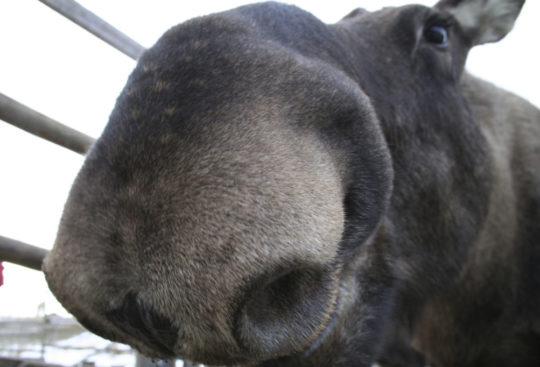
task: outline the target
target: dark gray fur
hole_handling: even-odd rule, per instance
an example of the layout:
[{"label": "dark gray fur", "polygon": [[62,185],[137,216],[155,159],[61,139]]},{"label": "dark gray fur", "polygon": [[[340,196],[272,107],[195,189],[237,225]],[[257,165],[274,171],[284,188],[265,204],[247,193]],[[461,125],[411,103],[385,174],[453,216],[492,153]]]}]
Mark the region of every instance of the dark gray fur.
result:
[{"label": "dark gray fur", "polygon": [[[540,110],[525,101],[463,72],[467,52],[476,44],[496,41],[508,34],[524,2],[519,0],[443,0],[434,7],[408,6],[371,13],[359,9],[332,26],[295,7],[266,2],[192,20],[171,29],[143,55],[120,97],[101,138],[96,142],[74,184],[64,212],[55,246],[43,265],[50,287],[60,301],[92,332],[129,344],[155,358],[181,357],[209,364],[249,366],[369,366],[377,359],[382,366],[493,367],[540,367]],[[448,46],[438,44],[428,31],[435,25],[448,30]]]}]

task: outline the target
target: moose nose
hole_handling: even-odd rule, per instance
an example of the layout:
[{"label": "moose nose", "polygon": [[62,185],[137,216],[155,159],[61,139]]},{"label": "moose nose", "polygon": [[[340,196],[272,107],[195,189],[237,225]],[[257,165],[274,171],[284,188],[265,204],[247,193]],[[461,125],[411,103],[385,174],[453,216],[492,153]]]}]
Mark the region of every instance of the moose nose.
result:
[{"label": "moose nose", "polygon": [[336,271],[325,269],[300,269],[286,272],[280,272],[277,276],[261,278],[254,283],[245,303],[241,308],[236,321],[236,328],[237,338],[242,346],[258,357],[285,355],[304,350],[309,346],[321,335],[328,325],[336,308],[338,289],[338,276]]},{"label": "moose nose", "polygon": [[173,351],[178,337],[178,328],[173,325],[167,318],[160,315],[149,305],[145,303],[140,295],[134,292],[129,292],[124,298],[121,306],[107,313],[107,318],[115,324],[120,330],[129,335],[134,336],[141,341],[148,347],[163,357],[167,356],[174,357]]}]

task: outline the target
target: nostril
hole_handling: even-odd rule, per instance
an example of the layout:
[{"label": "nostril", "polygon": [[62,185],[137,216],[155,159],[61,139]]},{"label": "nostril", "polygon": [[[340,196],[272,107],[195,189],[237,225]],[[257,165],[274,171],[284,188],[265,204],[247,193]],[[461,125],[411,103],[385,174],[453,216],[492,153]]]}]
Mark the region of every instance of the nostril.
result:
[{"label": "nostril", "polygon": [[[314,291],[313,287],[318,283],[316,275],[310,272],[292,271],[288,273],[280,276],[254,293],[247,310],[253,322],[258,324],[264,327],[267,322],[273,321],[268,318],[268,311],[273,315],[290,316],[286,314],[294,313],[296,308],[301,307],[303,302],[307,301],[308,295]],[[258,312],[263,309],[266,312]]]},{"label": "nostril", "polygon": [[246,297],[248,301],[242,307],[236,320],[235,332],[240,344],[258,357],[284,355],[301,351],[310,345],[324,330],[331,318],[335,307],[338,288],[337,276],[336,272],[325,269],[297,269],[279,275],[266,282],[259,282]]},{"label": "nostril", "polygon": [[144,302],[137,293],[131,292],[125,296],[121,306],[107,313],[107,318],[113,322],[117,327],[126,333],[138,339],[163,357],[172,357],[174,354],[173,350],[177,340],[178,334],[178,328],[174,326],[169,319],[157,313],[151,306]]}]

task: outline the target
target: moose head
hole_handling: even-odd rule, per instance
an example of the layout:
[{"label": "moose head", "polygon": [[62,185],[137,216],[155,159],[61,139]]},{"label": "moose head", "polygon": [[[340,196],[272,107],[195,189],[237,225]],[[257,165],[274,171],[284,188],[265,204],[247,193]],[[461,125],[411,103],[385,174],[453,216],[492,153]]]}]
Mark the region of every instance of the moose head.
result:
[{"label": "moose head", "polygon": [[169,30],[141,58],[118,99],[107,126],[87,156],[67,201],[54,248],[45,260],[44,269],[51,290],[87,329],[107,338],[127,343],[149,356],[161,358],[181,357],[209,364],[283,366],[370,366],[395,334],[411,339],[428,305],[457,281],[469,262],[469,256],[491,214],[491,203],[497,180],[490,138],[471,97],[482,83],[463,72],[468,51],[476,45],[499,40],[510,31],[524,0],[443,0],[431,8],[413,5],[373,12],[357,9],[337,23],[329,26],[296,7],[274,3],[254,4],[188,21]]}]

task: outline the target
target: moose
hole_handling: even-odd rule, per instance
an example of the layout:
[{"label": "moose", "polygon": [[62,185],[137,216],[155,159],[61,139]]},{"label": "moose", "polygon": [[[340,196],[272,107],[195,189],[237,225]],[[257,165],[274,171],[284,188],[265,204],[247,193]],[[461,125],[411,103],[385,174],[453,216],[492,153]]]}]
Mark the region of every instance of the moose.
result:
[{"label": "moose", "polygon": [[370,12],[359,8],[331,26],[297,7],[272,2],[250,5],[188,21],[169,30],[142,56],[117,101],[106,128],[91,149],[73,185],[62,216],[56,242],[42,265],[50,288],[63,305],[89,330],[109,339],[127,343],[148,356],[162,359],[183,358],[211,365],[252,366],[346,366],[540,367],[540,110],[527,101],[463,71],[468,52],[473,46],[500,40],[511,30],[525,0],[442,0],[432,7],[410,5]]}]

